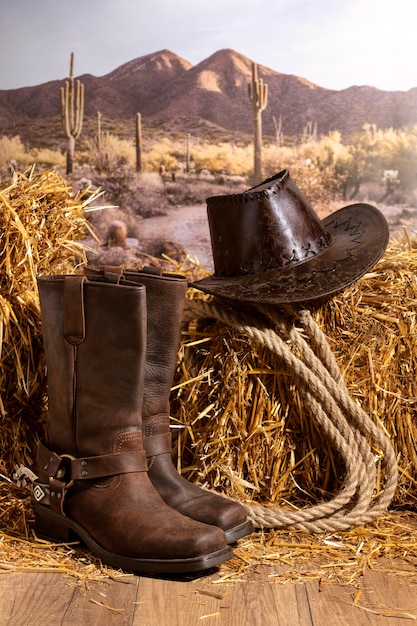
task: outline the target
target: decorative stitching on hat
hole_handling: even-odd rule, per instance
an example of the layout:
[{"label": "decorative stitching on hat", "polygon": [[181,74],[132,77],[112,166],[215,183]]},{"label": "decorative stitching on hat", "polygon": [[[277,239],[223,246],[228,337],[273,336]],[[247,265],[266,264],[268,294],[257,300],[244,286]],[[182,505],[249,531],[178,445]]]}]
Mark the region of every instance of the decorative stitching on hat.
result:
[{"label": "decorative stitching on hat", "polygon": [[[337,216],[333,221],[334,227],[335,230],[343,227],[346,232],[350,231],[352,237],[358,235],[360,236],[363,235],[364,231],[362,227],[362,222],[359,221],[352,225],[352,217],[346,219],[339,223]],[[353,240],[358,246],[362,241]]]},{"label": "decorative stitching on hat", "polygon": [[290,175],[289,170],[284,170],[282,176],[279,178],[272,178],[264,183],[270,182],[270,187],[259,191],[248,190],[240,194],[230,194],[222,196],[215,196],[207,198],[206,203],[233,203],[240,202],[242,199],[246,202],[255,201],[261,201],[265,197],[267,198],[271,195],[277,195],[278,192],[283,190],[290,179]]}]

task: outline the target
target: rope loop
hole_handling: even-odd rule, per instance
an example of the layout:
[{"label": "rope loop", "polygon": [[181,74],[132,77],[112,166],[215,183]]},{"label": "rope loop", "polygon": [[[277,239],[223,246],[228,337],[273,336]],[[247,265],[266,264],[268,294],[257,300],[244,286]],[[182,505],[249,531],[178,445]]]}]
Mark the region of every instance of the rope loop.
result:
[{"label": "rope loop", "polygon": [[[297,382],[302,397],[312,409],[316,420],[323,433],[339,453],[345,464],[346,470],[344,482],[338,493],[328,502],[316,504],[299,510],[283,506],[267,507],[257,503],[245,503],[249,519],[259,528],[293,529],[311,532],[341,532],[370,522],[387,510],[395,494],[398,480],[397,464],[394,450],[389,439],[350,395],[326,336],[308,310],[302,308],[286,307],[279,309],[262,305],[246,309],[236,309],[220,300],[187,299],[185,320],[201,317],[212,318],[246,335],[251,343],[265,347],[283,360]],[[375,497],[376,470],[372,446],[376,446],[382,455],[385,477],[384,487]]]}]

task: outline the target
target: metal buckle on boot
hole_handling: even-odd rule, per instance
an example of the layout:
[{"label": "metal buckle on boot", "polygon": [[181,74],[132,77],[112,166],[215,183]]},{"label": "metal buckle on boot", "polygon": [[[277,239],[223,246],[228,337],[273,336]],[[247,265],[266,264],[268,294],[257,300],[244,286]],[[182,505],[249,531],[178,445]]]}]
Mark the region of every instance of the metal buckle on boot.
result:
[{"label": "metal buckle on boot", "polygon": [[64,504],[66,493],[74,484],[74,480],[72,478],[72,462],[76,458],[68,454],[63,454],[59,456],[60,464],[53,476],[49,476],[50,493],[49,494],[49,503],[52,509],[58,512],[65,517]]},{"label": "metal buckle on boot", "polygon": [[[74,485],[74,481],[71,476],[72,476],[72,466],[71,462],[77,460],[74,456],[67,454],[60,455],[61,465],[56,472],[55,476],[49,478],[55,480],[62,484],[62,488],[66,490],[70,489]],[[68,477],[68,474],[70,479],[67,481],[63,480]]]}]

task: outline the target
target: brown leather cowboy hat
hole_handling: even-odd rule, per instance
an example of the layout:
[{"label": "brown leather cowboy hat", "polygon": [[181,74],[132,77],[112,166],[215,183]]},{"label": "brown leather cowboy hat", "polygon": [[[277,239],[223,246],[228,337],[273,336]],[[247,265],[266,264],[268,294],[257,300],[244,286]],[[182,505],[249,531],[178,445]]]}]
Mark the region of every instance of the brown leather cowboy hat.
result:
[{"label": "brown leather cowboy hat", "polygon": [[321,221],[291,177],[288,170],[284,170],[244,193],[207,198],[207,206],[215,273],[190,285],[212,295],[243,303],[288,303],[309,301],[336,293],[352,283],[367,272],[383,255],[389,239],[388,223],[382,213],[371,205],[359,203],[343,207]]}]

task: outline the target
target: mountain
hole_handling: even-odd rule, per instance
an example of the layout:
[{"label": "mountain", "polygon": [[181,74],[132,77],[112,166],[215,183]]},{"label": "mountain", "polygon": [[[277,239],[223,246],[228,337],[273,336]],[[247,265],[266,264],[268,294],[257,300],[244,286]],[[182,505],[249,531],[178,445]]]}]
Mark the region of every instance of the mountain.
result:
[{"label": "mountain", "polygon": [[[89,74],[78,77],[85,86],[85,116],[95,117],[98,110],[103,117],[112,120],[129,120],[140,111],[144,125],[152,126],[166,124],[175,129],[177,120],[199,121],[231,131],[252,132],[252,109],[247,93],[252,71],[252,60],[230,49],[222,49],[195,66],[168,50],[164,50],[135,59],[98,78]],[[325,89],[301,77],[285,74],[258,64],[258,75],[269,85],[268,105],[262,116],[264,134],[274,135],[274,120],[282,119],[282,130],[285,135],[300,134],[308,122],[316,122],[319,135],[337,129],[345,135],[361,131],[365,123],[376,124],[380,129],[405,127],[417,123],[417,87],[408,91],[384,91],[368,86],[353,86],[343,90]],[[7,132],[13,127],[18,131],[21,124],[30,120],[46,120],[60,115],[59,90],[66,80],[56,80],[32,87],[0,91],[0,132]]]}]

